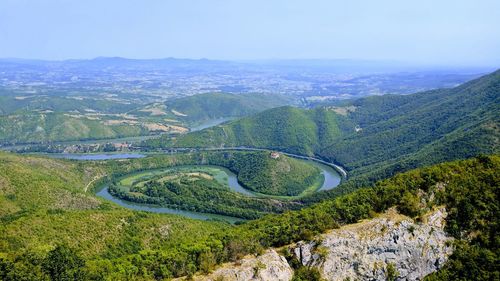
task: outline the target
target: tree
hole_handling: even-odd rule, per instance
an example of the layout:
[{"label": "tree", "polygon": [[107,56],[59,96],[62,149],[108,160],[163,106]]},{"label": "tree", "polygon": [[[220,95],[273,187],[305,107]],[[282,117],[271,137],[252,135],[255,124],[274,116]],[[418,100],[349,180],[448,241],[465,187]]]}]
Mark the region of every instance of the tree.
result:
[{"label": "tree", "polygon": [[214,267],[216,264],[216,258],[214,254],[210,251],[205,251],[207,252],[202,252],[199,257],[200,270],[204,273],[206,274],[210,272]]},{"label": "tree", "polygon": [[70,248],[64,245],[59,245],[49,252],[43,264],[43,269],[51,278],[51,280],[58,281],[81,280],[85,279],[83,268],[85,265],[85,261],[80,257]]}]

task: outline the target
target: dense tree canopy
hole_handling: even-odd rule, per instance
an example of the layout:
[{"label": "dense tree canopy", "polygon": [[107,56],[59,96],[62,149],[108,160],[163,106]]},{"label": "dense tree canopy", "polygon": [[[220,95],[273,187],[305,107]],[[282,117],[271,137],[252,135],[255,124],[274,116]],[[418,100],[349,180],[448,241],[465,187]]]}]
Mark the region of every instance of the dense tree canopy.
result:
[{"label": "dense tree canopy", "polygon": [[[296,211],[292,211],[279,215],[271,215],[233,227],[184,219],[180,219],[182,232],[178,232],[175,220],[163,225],[157,223],[170,217],[116,210],[105,211],[112,206],[103,205],[96,210],[84,211],[30,211],[18,214],[14,209],[9,215],[2,215],[1,241],[7,242],[0,245],[3,253],[0,264],[0,277],[9,280],[10,276],[36,276],[40,281],[55,276],[83,276],[89,279],[119,279],[128,278],[159,279],[192,274],[197,270],[208,271],[217,263],[237,259],[249,253],[258,253],[268,246],[280,246],[300,240],[308,240],[328,229],[355,222],[361,219],[369,218],[394,206],[402,213],[417,218],[437,206],[445,206],[449,213],[446,230],[456,238],[456,250],[444,269],[429,277],[430,280],[445,280],[466,279],[473,276],[477,279],[490,280],[498,277],[498,220],[500,207],[498,199],[500,184],[500,158],[496,156],[478,158],[450,163],[414,170],[377,183],[373,186]],[[103,245],[100,254],[90,254],[89,249],[78,243],[68,247],[55,246],[60,243],[48,232],[39,232],[35,240],[22,236],[15,239],[9,233],[20,227],[16,221],[44,217],[38,224],[50,222],[47,226],[64,232],[76,230],[60,225],[69,223],[81,224],[90,219],[95,224],[97,219],[113,221],[109,215],[117,214],[116,220],[121,226],[116,235],[118,241]],[[300,268],[295,275],[297,281],[317,273]],[[50,250],[33,251],[38,247],[19,248],[28,241]],[[40,182],[44,176],[27,172],[27,176]],[[19,179],[11,182],[19,187],[29,183]],[[89,239],[74,232],[72,239],[82,240]],[[204,232],[192,240],[193,232],[203,228]],[[74,269],[84,263],[83,272]],[[152,228],[157,234],[144,234]],[[11,196],[9,200],[15,204],[17,200]],[[56,182],[58,177],[52,176],[51,181]],[[2,165],[4,170],[8,164],[4,161]],[[149,236],[153,240],[143,240]]]}]

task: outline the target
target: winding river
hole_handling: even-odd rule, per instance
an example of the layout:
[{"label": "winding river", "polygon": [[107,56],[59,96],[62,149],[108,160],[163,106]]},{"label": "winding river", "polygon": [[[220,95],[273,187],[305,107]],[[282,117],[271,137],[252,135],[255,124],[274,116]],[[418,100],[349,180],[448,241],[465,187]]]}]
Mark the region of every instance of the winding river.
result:
[{"label": "winding river", "polygon": [[[205,213],[187,211],[165,207],[161,207],[152,205],[136,203],[120,199],[112,196],[108,190],[108,186],[105,185],[98,189],[96,195],[105,199],[113,202],[123,207],[136,210],[160,213],[165,213],[185,216],[190,218],[206,220],[223,220],[232,223],[239,221],[243,221],[244,219],[228,216]],[[77,160],[105,160],[114,159],[137,158],[147,157],[146,155],[138,153],[116,153],[112,154],[45,154],[54,158],[61,158]],[[300,160],[305,161],[319,168],[324,178],[322,185],[317,191],[329,190],[337,186],[341,182],[341,177],[337,171],[330,166],[311,160]],[[227,168],[219,166],[212,166],[221,170],[227,174],[229,188],[234,191],[249,196],[256,196],[255,194],[241,186],[237,179],[237,175],[227,169]]]},{"label": "winding river", "polygon": [[195,212],[188,211],[152,205],[136,203],[124,200],[114,197],[109,193],[108,186],[105,185],[95,194],[100,197],[113,202],[123,207],[130,209],[149,212],[170,214],[179,215],[195,219],[206,220],[221,220],[226,221],[230,223],[234,223],[240,221],[244,221],[244,219],[228,216],[207,213]]},{"label": "winding river", "polygon": [[146,157],[146,155],[137,153],[131,153],[109,154],[94,154],[90,153],[86,154],[82,153],[83,154],[57,153],[47,153],[41,155],[46,155],[53,158],[58,158],[76,160],[104,160],[123,159],[127,159],[142,158]]}]

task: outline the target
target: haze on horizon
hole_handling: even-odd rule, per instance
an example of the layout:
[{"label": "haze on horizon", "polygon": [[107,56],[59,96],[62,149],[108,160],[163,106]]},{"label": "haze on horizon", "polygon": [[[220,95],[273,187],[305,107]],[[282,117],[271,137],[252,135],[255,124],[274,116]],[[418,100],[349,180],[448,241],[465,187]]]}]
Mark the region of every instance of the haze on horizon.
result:
[{"label": "haze on horizon", "polygon": [[93,58],[100,56],[117,56],[131,58],[201,58],[233,60],[280,59],[354,59],[399,61],[417,64],[440,65],[498,66],[500,62],[500,1],[490,0],[466,1],[436,1],[426,0],[413,2],[393,0],[369,1],[298,1],[282,0],[276,1],[254,0],[237,1],[223,0],[212,1],[194,0],[178,1],[98,0],[80,1],[58,0],[33,1],[23,0],[0,0],[0,58],[65,59]]}]

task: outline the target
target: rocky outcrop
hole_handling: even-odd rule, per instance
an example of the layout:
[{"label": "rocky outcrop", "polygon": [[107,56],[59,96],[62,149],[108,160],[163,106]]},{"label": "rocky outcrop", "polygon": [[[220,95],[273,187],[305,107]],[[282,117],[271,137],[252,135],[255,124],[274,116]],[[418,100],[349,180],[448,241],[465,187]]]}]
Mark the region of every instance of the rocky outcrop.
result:
[{"label": "rocky outcrop", "polygon": [[419,280],[440,268],[452,252],[452,248],[447,241],[451,239],[444,231],[445,208],[441,208],[425,216],[422,223],[415,223],[412,219],[398,214],[395,210],[391,210],[380,217],[340,228],[320,236],[316,241],[308,242],[300,242],[292,247],[296,257],[303,265],[318,268],[324,279],[329,280],[386,280],[388,274],[392,274],[398,280]]},{"label": "rocky outcrop", "polygon": [[285,281],[291,280],[293,275],[293,271],[284,257],[279,255],[274,249],[270,249],[263,254],[257,257],[248,257],[241,260],[237,263],[229,263],[222,266],[207,276],[196,276],[192,279],[202,281],[217,281],[221,280],[228,281],[241,281],[245,280],[266,281],[270,280]]},{"label": "rocky outcrop", "polygon": [[[447,260],[453,249],[448,242],[451,238],[444,231],[446,211],[443,207],[433,211],[422,218],[422,222],[418,223],[408,217],[398,214],[396,210],[392,209],[376,218],[341,227],[319,236],[313,241],[307,242],[303,241],[288,247],[298,261],[305,266],[317,268],[325,280],[387,280],[389,273],[397,280],[420,280],[425,276],[439,269]],[[236,263],[225,264],[207,276],[195,276],[193,280],[217,281],[215,280],[234,281],[261,280],[291,280],[293,276],[293,270],[285,258],[277,253],[273,248],[258,257],[247,257]]]}]

